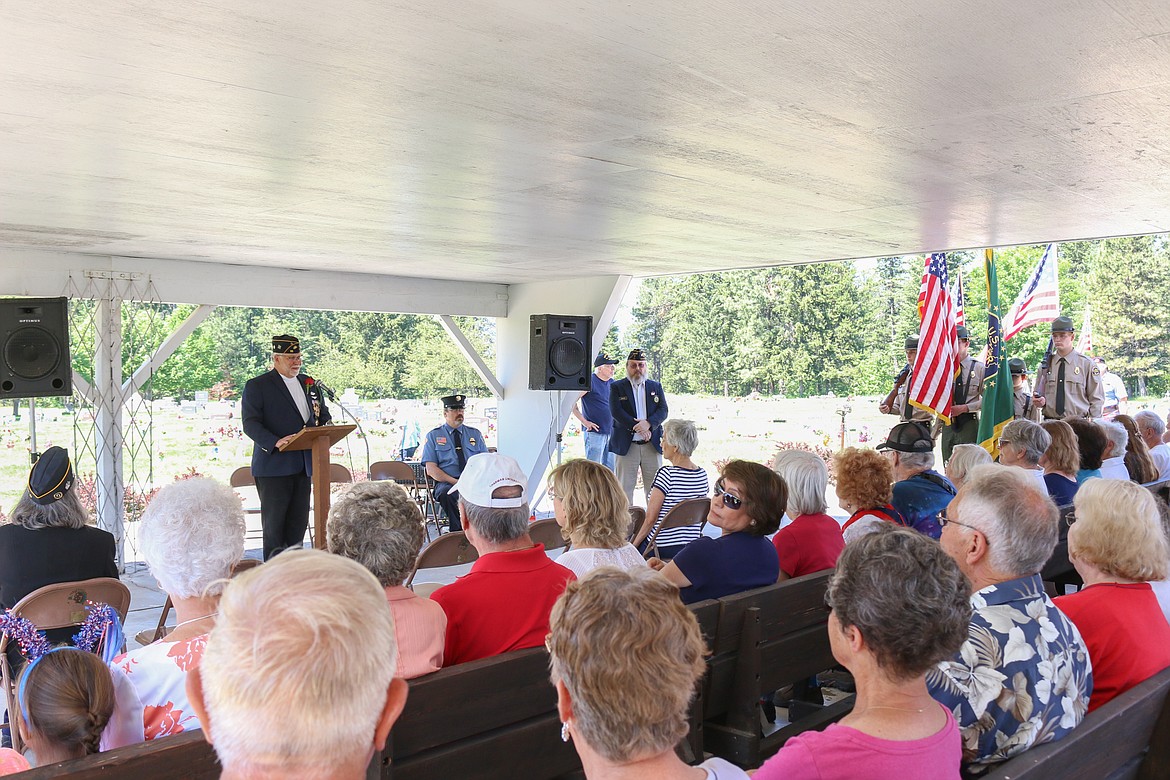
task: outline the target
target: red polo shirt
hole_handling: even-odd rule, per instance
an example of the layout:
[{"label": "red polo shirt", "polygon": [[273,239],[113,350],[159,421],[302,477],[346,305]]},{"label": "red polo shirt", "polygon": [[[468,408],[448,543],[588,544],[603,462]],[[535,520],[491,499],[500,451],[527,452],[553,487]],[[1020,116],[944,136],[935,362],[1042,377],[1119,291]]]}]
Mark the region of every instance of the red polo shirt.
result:
[{"label": "red polo shirt", "polygon": [[444,655],[444,666],[450,666],[521,649],[541,646],[548,632],[551,608],[569,581],[577,579],[573,572],[549,559],[542,544],[528,549],[487,554],[478,558],[469,573],[451,584],[436,590],[430,597],[442,607],[448,618]]}]

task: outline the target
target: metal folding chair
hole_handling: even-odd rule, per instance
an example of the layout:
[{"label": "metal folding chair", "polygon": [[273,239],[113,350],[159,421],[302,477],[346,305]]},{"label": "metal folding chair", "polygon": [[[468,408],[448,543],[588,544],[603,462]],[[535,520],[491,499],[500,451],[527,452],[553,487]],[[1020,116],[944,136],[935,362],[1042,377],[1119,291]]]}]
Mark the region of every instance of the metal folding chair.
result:
[{"label": "metal folding chair", "polygon": [[465,564],[475,561],[478,557],[478,552],[470,543],[462,531],[448,533],[438,537],[423,548],[419,553],[414,570],[404,584],[411,588],[418,571],[423,569],[438,568]]},{"label": "metal folding chair", "polygon": [[648,559],[658,555],[657,538],[663,530],[676,528],[699,524],[700,533],[705,524],[710,510],[711,499],[707,498],[686,499],[675,505],[650,533],[647,539],[644,556]]}]

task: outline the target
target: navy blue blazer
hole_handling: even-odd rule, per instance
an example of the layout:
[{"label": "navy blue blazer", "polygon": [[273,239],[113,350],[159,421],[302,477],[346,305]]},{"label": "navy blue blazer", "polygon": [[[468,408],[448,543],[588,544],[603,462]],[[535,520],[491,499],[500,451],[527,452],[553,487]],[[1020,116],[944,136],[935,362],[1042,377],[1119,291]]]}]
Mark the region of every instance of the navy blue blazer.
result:
[{"label": "navy blue blazer", "polygon": [[[609,451],[619,455],[627,455],[633,439],[633,427],[636,421],[636,409],[632,395],[632,385],[628,378],[612,381],[610,389],[610,408],[613,419],[613,428],[609,441]],[[647,379],[645,383],[647,420],[651,423],[651,440],[656,450],[661,453],[662,424],[668,417],[668,407],[661,385],[655,381]]]},{"label": "navy blue blazer", "polygon": [[[307,423],[302,420],[301,414],[291,396],[281,375],[274,369],[247,381],[242,398],[242,418],[244,432],[254,443],[251,466],[253,476],[260,477],[288,476],[301,473],[312,474],[310,450],[281,452],[276,449],[276,442],[285,436],[299,432],[304,427],[328,424],[332,420],[320,388],[313,389],[320,411],[319,419],[314,415],[312,397],[309,398],[310,419]],[[307,376],[300,373],[297,378],[303,389]]]}]

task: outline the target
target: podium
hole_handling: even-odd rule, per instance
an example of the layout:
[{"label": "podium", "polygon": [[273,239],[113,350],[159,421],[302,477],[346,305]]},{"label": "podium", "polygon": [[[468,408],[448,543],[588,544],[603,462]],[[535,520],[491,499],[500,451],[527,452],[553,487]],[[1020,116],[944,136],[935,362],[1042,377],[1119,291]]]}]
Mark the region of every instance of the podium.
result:
[{"label": "podium", "polygon": [[326,524],[330,503],[330,447],[356,429],[356,425],[347,424],[303,428],[283,447],[279,449],[283,452],[290,451],[311,450],[312,478],[312,490],[314,499],[313,536],[315,549],[324,549],[326,545]]}]

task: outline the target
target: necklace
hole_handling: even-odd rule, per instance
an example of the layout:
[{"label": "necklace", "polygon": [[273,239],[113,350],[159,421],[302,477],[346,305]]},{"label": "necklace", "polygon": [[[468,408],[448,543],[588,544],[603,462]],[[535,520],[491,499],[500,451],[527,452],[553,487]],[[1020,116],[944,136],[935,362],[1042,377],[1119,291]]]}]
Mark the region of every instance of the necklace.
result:
[{"label": "necklace", "polygon": [[211,613],[198,617],[179,622],[176,625],[172,631],[186,625],[200,621],[210,617],[214,617],[218,615],[218,610]]},{"label": "necklace", "polygon": [[925,708],[910,708],[882,705],[872,705],[866,708],[866,711],[874,709],[884,709],[909,712],[922,714],[925,710]]}]

